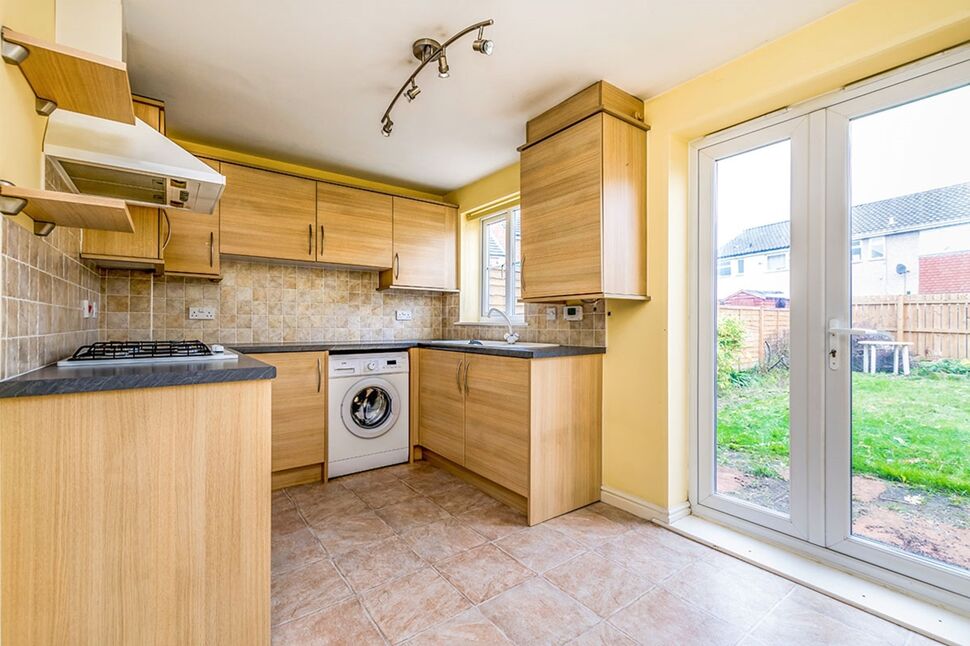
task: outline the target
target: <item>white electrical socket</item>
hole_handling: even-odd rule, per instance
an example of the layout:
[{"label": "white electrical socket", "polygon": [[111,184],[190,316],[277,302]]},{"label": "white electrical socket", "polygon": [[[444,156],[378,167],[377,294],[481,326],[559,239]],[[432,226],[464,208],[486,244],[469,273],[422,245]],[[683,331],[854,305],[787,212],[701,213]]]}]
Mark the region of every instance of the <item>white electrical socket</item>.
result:
[{"label": "white electrical socket", "polygon": [[557,317],[557,309],[554,307],[546,307],[546,321],[555,321]]},{"label": "white electrical socket", "polygon": [[82,318],[97,318],[97,302],[86,299],[82,299],[80,303]]},{"label": "white electrical socket", "polygon": [[189,320],[215,320],[215,309],[212,307],[189,307]]},{"label": "white electrical socket", "polygon": [[412,314],[411,310],[395,310],[395,317],[397,321],[408,321],[412,320]]}]

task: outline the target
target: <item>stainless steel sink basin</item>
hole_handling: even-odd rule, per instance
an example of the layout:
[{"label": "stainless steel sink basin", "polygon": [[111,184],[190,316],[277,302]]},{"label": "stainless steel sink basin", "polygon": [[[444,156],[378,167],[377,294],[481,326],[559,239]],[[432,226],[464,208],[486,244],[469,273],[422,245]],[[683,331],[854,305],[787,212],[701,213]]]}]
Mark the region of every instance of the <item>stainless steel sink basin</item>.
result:
[{"label": "stainless steel sink basin", "polygon": [[517,342],[514,344],[510,344],[504,341],[455,340],[436,340],[424,342],[432,345],[455,346],[488,347],[504,348],[513,350],[518,349],[527,350],[531,349],[557,347],[558,344]]}]

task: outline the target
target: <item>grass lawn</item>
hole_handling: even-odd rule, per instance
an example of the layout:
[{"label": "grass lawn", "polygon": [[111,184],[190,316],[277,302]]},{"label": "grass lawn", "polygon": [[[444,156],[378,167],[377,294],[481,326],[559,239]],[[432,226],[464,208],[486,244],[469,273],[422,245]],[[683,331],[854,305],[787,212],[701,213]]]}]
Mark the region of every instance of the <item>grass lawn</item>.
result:
[{"label": "grass lawn", "polygon": [[[965,495],[970,494],[970,377],[945,375],[897,377],[887,374],[870,375],[853,373],[853,468],[855,474],[866,474]],[[776,473],[779,465],[787,466],[789,420],[787,375],[777,371],[743,386],[732,386],[719,397],[717,434],[719,447],[747,454],[764,476]]]}]

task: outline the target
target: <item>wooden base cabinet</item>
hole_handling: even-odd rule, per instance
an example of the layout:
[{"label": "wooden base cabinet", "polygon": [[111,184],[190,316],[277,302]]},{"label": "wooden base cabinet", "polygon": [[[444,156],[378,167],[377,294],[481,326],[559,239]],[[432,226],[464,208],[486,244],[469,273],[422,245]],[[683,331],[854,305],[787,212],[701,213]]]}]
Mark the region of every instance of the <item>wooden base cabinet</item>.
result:
[{"label": "wooden base cabinet", "polygon": [[35,646],[153,644],[187,645],[202,644],[270,645],[270,505],[270,383],[264,380],[227,383],[0,399],[0,633],[2,644]]},{"label": "wooden base cabinet", "polygon": [[601,481],[601,445],[602,355],[587,355],[538,359],[522,359],[421,348],[419,352],[417,444],[461,468],[498,486],[524,501],[530,526],[599,500]]},{"label": "wooden base cabinet", "polygon": [[277,367],[277,376],[272,385],[272,465],[274,488],[315,481],[325,478],[327,419],[328,415],[327,396],[328,352],[285,352],[254,355],[259,360]]}]

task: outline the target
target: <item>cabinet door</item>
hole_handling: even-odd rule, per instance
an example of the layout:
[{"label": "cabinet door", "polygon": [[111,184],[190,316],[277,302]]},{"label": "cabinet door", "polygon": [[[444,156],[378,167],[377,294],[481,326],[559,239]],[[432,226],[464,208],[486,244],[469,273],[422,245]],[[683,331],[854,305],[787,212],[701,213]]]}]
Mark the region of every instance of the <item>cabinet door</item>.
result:
[{"label": "cabinet door", "polygon": [[222,253],[280,259],[311,261],[316,258],[315,242],[316,214],[316,181],[227,163],[221,163],[221,172],[226,178],[226,187],[220,202],[220,248]]},{"label": "cabinet door", "polygon": [[[134,233],[129,233],[84,229],[82,235],[81,256],[96,261],[100,259],[135,264],[143,262],[147,265],[160,264],[162,256],[160,237],[160,226],[161,213],[160,209],[137,206],[128,206],[134,227]],[[160,132],[164,132],[164,109],[159,106],[134,99],[133,104],[135,116]]]},{"label": "cabinet door", "polygon": [[[206,276],[216,276],[220,275],[219,236],[220,207],[218,203],[212,213],[198,213],[175,209],[166,210],[171,228],[171,236],[168,244],[164,251],[165,271],[172,273]],[[199,158],[214,170],[219,171],[219,161]]]},{"label": "cabinet door", "polygon": [[419,361],[418,441],[420,445],[458,464],[464,464],[464,407],[463,394],[460,387],[461,370],[465,359],[464,353],[424,349],[420,349]]},{"label": "cabinet door", "polygon": [[278,371],[272,387],[272,470],[277,471],[326,462],[326,437],[327,403],[326,381],[328,356],[326,352],[293,352],[288,353],[261,354],[256,356],[260,361],[274,365]]},{"label": "cabinet door", "polygon": [[522,299],[553,296],[602,293],[601,257],[602,114],[587,119],[523,151],[521,158],[521,225]]},{"label": "cabinet door", "polygon": [[391,267],[392,249],[392,196],[364,190],[322,183],[317,183],[317,219],[318,231],[317,260],[322,262],[385,269]]},{"label": "cabinet door", "polygon": [[456,237],[457,215],[454,208],[441,205],[393,197],[393,250],[392,269],[384,274],[389,276],[391,286],[436,289],[456,289]]},{"label": "cabinet door", "polygon": [[523,496],[529,496],[530,371],[530,360],[474,354],[468,353],[466,357],[465,376],[465,467]]}]

